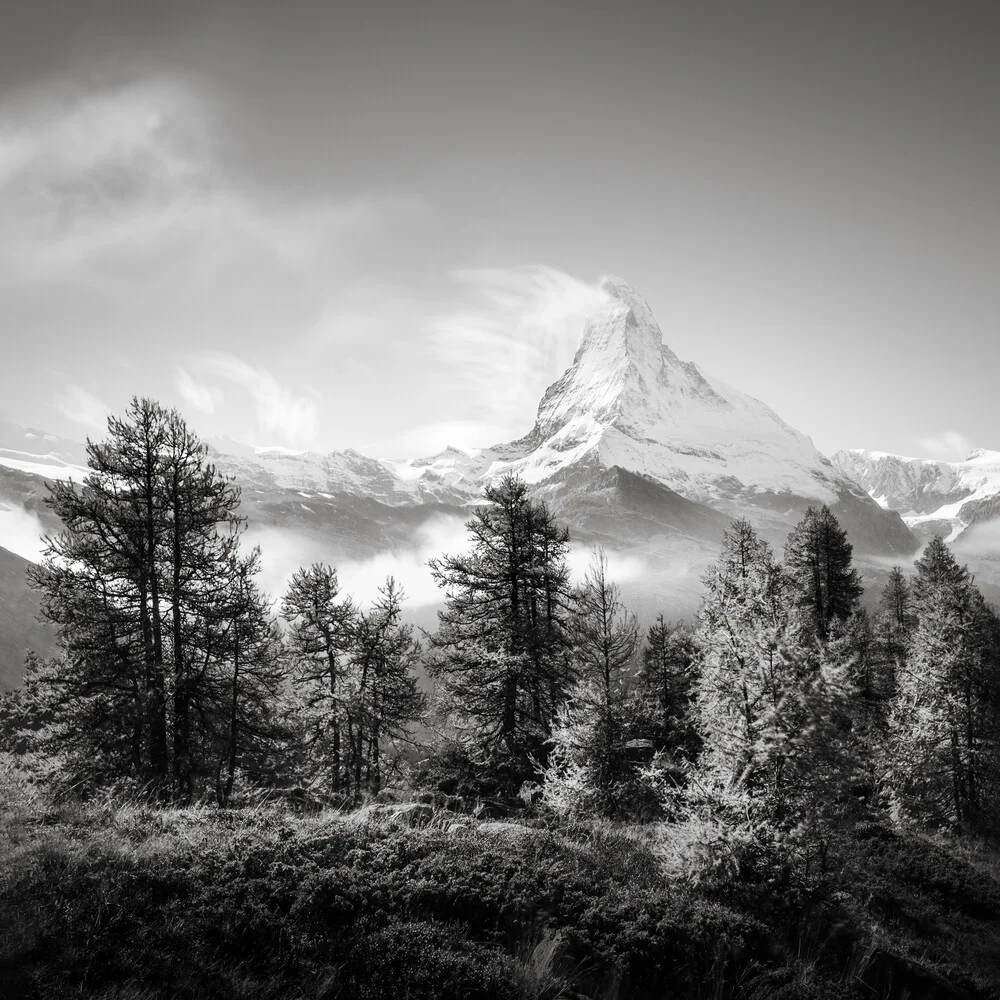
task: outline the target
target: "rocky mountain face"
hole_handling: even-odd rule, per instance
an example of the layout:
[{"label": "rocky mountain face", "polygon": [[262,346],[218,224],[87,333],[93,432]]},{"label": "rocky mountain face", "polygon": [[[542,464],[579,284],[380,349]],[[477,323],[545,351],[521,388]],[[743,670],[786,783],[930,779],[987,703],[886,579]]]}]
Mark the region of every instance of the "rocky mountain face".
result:
[{"label": "rocky mountain face", "polygon": [[832,457],[837,468],[860,484],[882,506],[898,512],[914,534],[924,540],[938,536],[955,543],[975,525],[983,525],[1000,517],[1000,452],[976,449],[961,463],[906,457],[862,450],[840,451]]},{"label": "rocky mountain face", "polygon": [[[253,449],[224,440],[210,441],[213,462],[240,482],[252,540],[261,542],[272,586],[298,565],[319,559],[392,566],[390,557],[426,558],[440,552],[433,545],[462,545],[461,524],[481,497],[484,486],[509,470],[517,473],[566,521],[579,545],[603,544],[631,568],[621,583],[624,594],[642,618],[662,610],[671,617],[690,615],[697,606],[701,574],[717,554],[722,532],[733,518],[747,516],[778,549],[808,505],[828,504],[848,531],[863,568],[911,559],[918,542],[893,508],[877,503],[847,469],[830,463],[805,435],[783,422],[769,407],[675,356],[645,301],[624,281],[607,279],[603,300],[586,322],[573,364],[544,392],[531,431],[518,440],[468,452],[451,448],[431,457],[398,461],[375,460],[350,450],[325,455],[281,449]],[[80,475],[81,452],[41,434],[14,430],[0,434],[0,505],[25,507],[25,490],[41,491],[43,479]]]}]

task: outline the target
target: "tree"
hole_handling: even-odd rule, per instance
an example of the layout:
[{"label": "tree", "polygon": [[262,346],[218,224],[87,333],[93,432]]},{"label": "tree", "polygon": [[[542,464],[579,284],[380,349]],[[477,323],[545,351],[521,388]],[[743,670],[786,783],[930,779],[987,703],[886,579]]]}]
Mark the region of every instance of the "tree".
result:
[{"label": "tree", "polygon": [[738,816],[752,815],[788,830],[796,826],[820,829],[819,819],[850,805],[847,794],[852,777],[853,762],[848,748],[849,722],[845,707],[846,687],[842,666],[801,642],[795,620],[792,587],[784,571],[749,523],[742,519],[725,532],[721,558],[705,577],[706,592],[698,617],[696,637],[701,662],[696,691],[696,712],[703,749],[698,761],[692,793]]},{"label": "tree", "polygon": [[908,648],[917,622],[913,610],[911,587],[899,566],[892,568],[890,577],[881,594],[876,621],[877,640],[881,646],[883,655],[891,666],[894,680],[897,670],[905,669]]},{"label": "tree", "polygon": [[576,676],[569,656],[573,605],[565,558],[569,540],[568,530],[558,526],[545,505],[529,498],[525,483],[510,473],[485,489],[486,502],[466,525],[473,544],[470,553],[431,560],[432,575],[446,594],[436,633],[430,637],[429,672],[438,684],[442,701],[467,745],[495,761],[504,757],[527,777],[532,773],[531,756],[543,753],[557,709]]},{"label": "tree", "polygon": [[281,604],[281,615],[287,625],[285,646],[292,663],[301,713],[301,721],[311,777],[322,776],[334,793],[349,785],[353,771],[344,764],[343,733],[346,724],[347,678],[359,613],[352,600],[341,596],[336,570],[328,565],[317,563],[294,572]]},{"label": "tree", "polygon": [[948,826],[960,832],[980,828],[996,820],[1000,738],[1000,626],[995,611],[988,606],[963,565],[959,565],[943,540],[934,538],[917,561],[912,596],[914,621],[904,668],[898,674],[898,694],[891,717],[894,790],[899,811],[925,824]]},{"label": "tree", "polygon": [[426,700],[418,687],[414,670],[421,657],[421,646],[415,639],[413,626],[402,621],[402,603],[406,595],[390,575],[370,611],[359,614],[352,649],[352,694],[348,706],[348,722],[350,728],[355,787],[360,790],[363,780],[371,792],[378,792],[386,775],[398,768],[402,747],[409,739],[409,727],[425,712]]},{"label": "tree", "polygon": [[32,675],[33,698],[51,714],[48,746],[73,748],[74,763],[89,780],[129,776],[161,793],[189,799],[196,783],[216,773],[205,732],[213,730],[226,645],[218,608],[229,605],[234,579],[229,570],[238,556],[243,523],[238,486],[208,463],[207,450],[177,414],[148,399],[133,399],[123,418],[109,417],[107,440],[87,443],[89,472],[82,483],[53,483],[46,501],[65,526],[59,534],[46,538],[42,564],[31,571],[30,580],[41,595],[43,615],[56,627],[63,655]]},{"label": "tree", "polygon": [[597,549],[577,598],[574,634],[577,670],[582,680],[571,690],[566,703],[558,709],[558,723],[550,740],[552,754],[544,774],[545,794],[550,801],[574,800],[578,808],[585,802],[602,815],[617,815],[623,810],[632,769],[626,753],[625,702],[627,672],[634,663],[638,645],[638,626],[634,615],[628,613],[620,599],[619,589],[609,578],[606,554]]},{"label": "tree", "polygon": [[788,536],[785,549],[785,563],[789,589],[793,602],[803,613],[815,637],[822,641],[826,640],[835,624],[845,624],[858,607],[863,590],[857,573],[852,567],[852,547],[837,520],[827,506],[818,509],[810,507],[803,518]]},{"label": "tree", "polygon": [[682,623],[669,625],[661,612],[648,630],[638,679],[640,692],[652,711],[653,727],[650,734],[659,748],[692,761],[700,744],[693,718],[694,690],[697,678],[696,646],[691,630]]},{"label": "tree", "polygon": [[221,683],[212,684],[210,689],[220,694],[216,710],[208,716],[223,721],[214,734],[220,749],[218,756],[220,764],[216,785],[218,803],[224,807],[230,803],[238,766],[259,784],[276,783],[287,765],[282,751],[290,740],[291,734],[284,712],[276,711],[284,702],[287,673],[284,664],[281,635],[267,599],[253,579],[259,571],[260,551],[255,548],[248,556],[232,558],[229,565],[228,599],[219,609],[217,624],[221,626],[222,655],[217,661],[216,669]]}]

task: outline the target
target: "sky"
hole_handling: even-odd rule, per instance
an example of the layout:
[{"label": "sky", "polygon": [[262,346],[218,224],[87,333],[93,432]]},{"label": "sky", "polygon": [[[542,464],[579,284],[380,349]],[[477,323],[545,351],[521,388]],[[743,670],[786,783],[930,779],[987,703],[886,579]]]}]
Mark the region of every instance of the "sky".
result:
[{"label": "sky", "polygon": [[1000,448],[996,395],[1000,348],[1000,6],[994,2],[624,2],[387,3],[39,0],[7,9],[0,39],[0,417],[77,439],[100,435],[106,418],[139,393],[179,407],[201,436],[325,451],[350,447],[380,457],[423,456],[446,446],[479,447],[525,434],[544,388],[570,363],[602,274],[620,275],[647,298],[673,351],[768,404],[827,453],[848,446],[957,460],[972,446]]}]

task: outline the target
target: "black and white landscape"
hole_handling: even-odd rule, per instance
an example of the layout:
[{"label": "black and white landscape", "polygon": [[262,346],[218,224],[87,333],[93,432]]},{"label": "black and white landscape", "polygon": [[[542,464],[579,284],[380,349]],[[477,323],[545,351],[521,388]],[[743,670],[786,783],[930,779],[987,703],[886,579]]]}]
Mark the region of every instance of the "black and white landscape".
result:
[{"label": "black and white landscape", "polygon": [[12,9],[0,34],[0,998],[541,999],[1000,998],[1000,449],[995,397],[1000,240],[1000,9],[988,4],[766,2],[742,9],[696,2],[370,5],[217,1],[163,5],[96,0]]}]

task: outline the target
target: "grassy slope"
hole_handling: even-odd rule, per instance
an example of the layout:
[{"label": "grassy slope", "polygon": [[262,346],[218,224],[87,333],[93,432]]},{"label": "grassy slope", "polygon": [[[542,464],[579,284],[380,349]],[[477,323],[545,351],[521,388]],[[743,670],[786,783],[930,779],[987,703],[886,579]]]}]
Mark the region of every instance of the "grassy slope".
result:
[{"label": "grassy slope", "polygon": [[0,919],[0,995],[5,997],[230,998],[362,997],[366,998],[681,997],[994,997],[1000,995],[1000,883],[980,859],[874,829],[846,846],[847,866],[836,881],[794,890],[733,882],[697,887],[665,874],[661,849],[671,834],[663,829],[592,826],[547,830],[465,821],[440,813],[427,829],[400,829],[387,821],[330,815],[302,819],[271,811],[155,811],[132,807],[54,809],[9,775],[0,795]]}]

